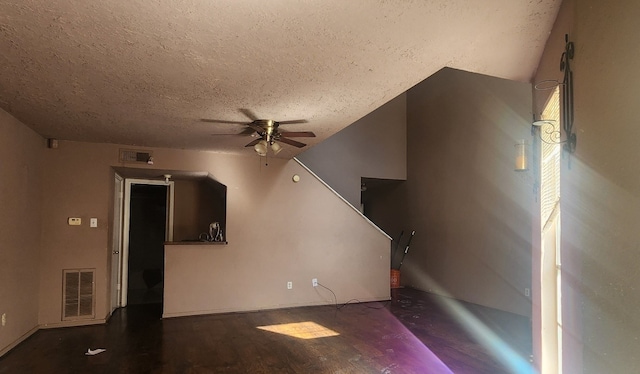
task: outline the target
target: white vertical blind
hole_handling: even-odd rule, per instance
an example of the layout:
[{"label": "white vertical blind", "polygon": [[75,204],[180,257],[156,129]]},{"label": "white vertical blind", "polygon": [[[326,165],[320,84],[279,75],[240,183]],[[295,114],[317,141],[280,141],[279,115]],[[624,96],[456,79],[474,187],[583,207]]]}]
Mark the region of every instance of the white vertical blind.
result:
[{"label": "white vertical blind", "polygon": [[549,121],[540,128],[541,134],[540,196],[541,222],[542,229],[541,236],[541,298],[542,356],[541,360],[542,372],[562,374],[562,311],[561,290],[562,292],[560,225],[560,167],[561,147],[558,143],[561,139],[561,134],[559,90],[557,86],[548,101],[542,113],[542,120]]},{"label": "white vertical blind", "polygon": [[559,89],[556,87],[547,104],[542,114],[543,120],[550,120],[540,129],[542,138],[541,161],[541,223],[543,228],[547,226],[547,222],[555,215],[554,211],[559,203],[560,195],[560,163],[561,145],[553,143],[559,141],[560,125]]}]

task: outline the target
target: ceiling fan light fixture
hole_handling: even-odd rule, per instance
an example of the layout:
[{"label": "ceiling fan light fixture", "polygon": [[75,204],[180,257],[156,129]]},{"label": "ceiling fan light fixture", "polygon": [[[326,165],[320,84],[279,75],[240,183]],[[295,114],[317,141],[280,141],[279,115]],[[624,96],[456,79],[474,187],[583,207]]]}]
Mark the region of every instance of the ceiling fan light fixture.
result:
[{"label": "ceiling fan light fixture", "polygon": [[277,142],[276,144],[275,142],[271,144],[271,148],[274,154],[276,155],[282,150],[282,146],[280,146]]},{"label": "ceiling fan light fixture", "polygon": [[266,141],[265,140],[261,140],[261,141],[255,144],[254,146],[254,150],[261,156],[266,156],[268,148],[267,147],[268,145]]}]

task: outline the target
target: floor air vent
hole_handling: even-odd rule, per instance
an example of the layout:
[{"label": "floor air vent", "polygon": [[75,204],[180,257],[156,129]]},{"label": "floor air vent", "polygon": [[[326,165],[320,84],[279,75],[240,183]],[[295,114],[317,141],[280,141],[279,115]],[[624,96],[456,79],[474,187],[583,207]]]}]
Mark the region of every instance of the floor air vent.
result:
[{"label": "floor air vent", "polygon": [[95,269],[69,269],[63,271],[63,320],[85,319],[95,317],[95,302],[94,298],[95,290]]}]

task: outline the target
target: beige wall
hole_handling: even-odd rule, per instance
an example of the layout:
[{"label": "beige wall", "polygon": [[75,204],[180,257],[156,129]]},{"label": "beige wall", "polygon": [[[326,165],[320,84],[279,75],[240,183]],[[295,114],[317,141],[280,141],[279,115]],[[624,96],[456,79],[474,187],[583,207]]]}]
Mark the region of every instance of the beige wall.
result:
[{"label": "beige wall", "polygon": [[[640,155],[637,143],[640,136],[638,121],[638,88],[640,84],[640,56],[638,52],[640,44],[636,15],[640,14],[640,1],[605,2],[588,0],[564,3],[562,21],[557,22],[542,60],[537,80],[559,75],[558,62],[564,47],[564,34],[568,33],[575,44],[575,57],[573,61],[575,98],[575,129],[577,133],[577,148],[574,156],[563,158],[561,199],[562,223],[564,337],[563,358],[565,372],[606,373],[637,373],[640,362],[640,276],[638,271],[640,234],[636,223],[640,221]],[[543,104],[540,97],[536,105]]]},{"label": "beige wall", "polygon": [[[283,162],[271,160],[267,171],[256,171],[254,187],[230,188],[228,210],[229,246],[174,245],[166,246],[165,296],[164,315],[168,317],[204,313],[249,310],[333,303],[333,296],[323,288],[313,289],[311,278],[317,278],[319,282],[335,292],[338,304],[353,299],[364,301],[388,299],[389,295],[389,239],[294,161]],[[246,210],[239,212],[231,201],[237,198],[246,202]],[[301,176],[300,182],[294,183],[291,178],[295,173]],[[287,281],[293,281],[293,290],[286,290]],[[249,164],[255,167],[255,160],[249,158]]]},{"label": "beige wall", "polygon": [[0,315],[4,314],[6,318],[5,326],[0,325],[0,355],[5,353],[11,347],[36,329],[38,325],[38,301],[39,265],[38,259],[41,235],[41,195],[42,191],[40,158],[52,151],[45,148],[45,140],[5,112],[0,109],[0,269]]},{"label": "beige wall", "polygon": [[[245,157],[206,152],[154,149],[154,166],[130,165],[164,170],[183,170],[209,173],[211,177],[227,186],[227,235],[230,244],[190,256],[168,259],[165,285],[167,312],[183,314],[222,310],[244,310],[332,301],[327,296],[309,287],[312,276],[334,290],[340,299],[353,297],[365,300],[388,298],[388,238],[368,223],[354,211],[336,208],[334,199],[346,206],[294,161],[271,159],[267,167],[258,165],[257,157]],[[43,162],[43,184],[48,188],[43,200],[43,237],[41,263],[40,306],[40,324],[52,326],[60,325],[62,269],[75,267],[96,268],[97,319],[105,319],[109,309],[108,300],[109,214],[112,196],[112,166],[128,166],[117,163],[119,146],[61,141],[60,148],[50,153]],[[78,227],[67,226],[66,219],[70,216],[82,217],[84,224]],[[91,230],[86,223],[90,217],[98,217],[99,227]],[[294,173],[302,175],[302,182],[295,184],[290,180]],[[294,281],[294,290],[286,292],[286,281]],[[362,279],[368,280],[367,284],[356,284]]]},{"label": "beige wall", "polygon": [[319,144],[297,156],[299,159],[355,207],[360,207],[360,196],[361,177],[405,180],[407,175],[406,162],[406,94],[401,94],[366,116]]},{"label": "beige wall", "polygon": [[530,139],[531,98],[530,85],[451,69],[443,69],[407,92],[408,164],[407,181],[381,195],[372,210],[372,218],[388,232],[417,230],[402,268],[401,283],[463,300],[528,316],[532,313],[530,301],[524,294],[524,289],[530,287],[531,248],[531,213],[534,195],[531,173],[514,172],[516,139]]},{"label": "beige wall", "polygon": [[[96,144],[59,141],[59,149],[48,151],[42,162],[42,184],[45,189],[42,201],[42,238],[40,262],[40,289],[39,322],[43,327],[61,325],[62,269],[90,268],[96,270],[95,284],[98,296],[96,300],[96,319],[104,319],[107,315],[109,306],[107,297],[108,281],[107,263],[110,253],[108,224],[113,195],[113,172],[109,165],[110,160],[118,161],[118,148],[114,146],[101,146]],[[68,217],[78,217],[82,219],[82,226],[68,226],[67,221]],[[92,216],[98,218],[98,228],[89,228],[89,220]]]}]

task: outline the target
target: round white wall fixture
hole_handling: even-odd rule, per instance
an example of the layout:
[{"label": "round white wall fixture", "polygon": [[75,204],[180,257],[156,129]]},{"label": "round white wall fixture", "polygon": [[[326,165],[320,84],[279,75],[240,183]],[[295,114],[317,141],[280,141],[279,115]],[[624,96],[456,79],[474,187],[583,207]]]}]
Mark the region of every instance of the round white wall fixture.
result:
[{"label": "round white wall fixture", "polygon": [[294,174],[292,178],[293,182],[296,183],[300,181],[300,176],[296,174]]}]

